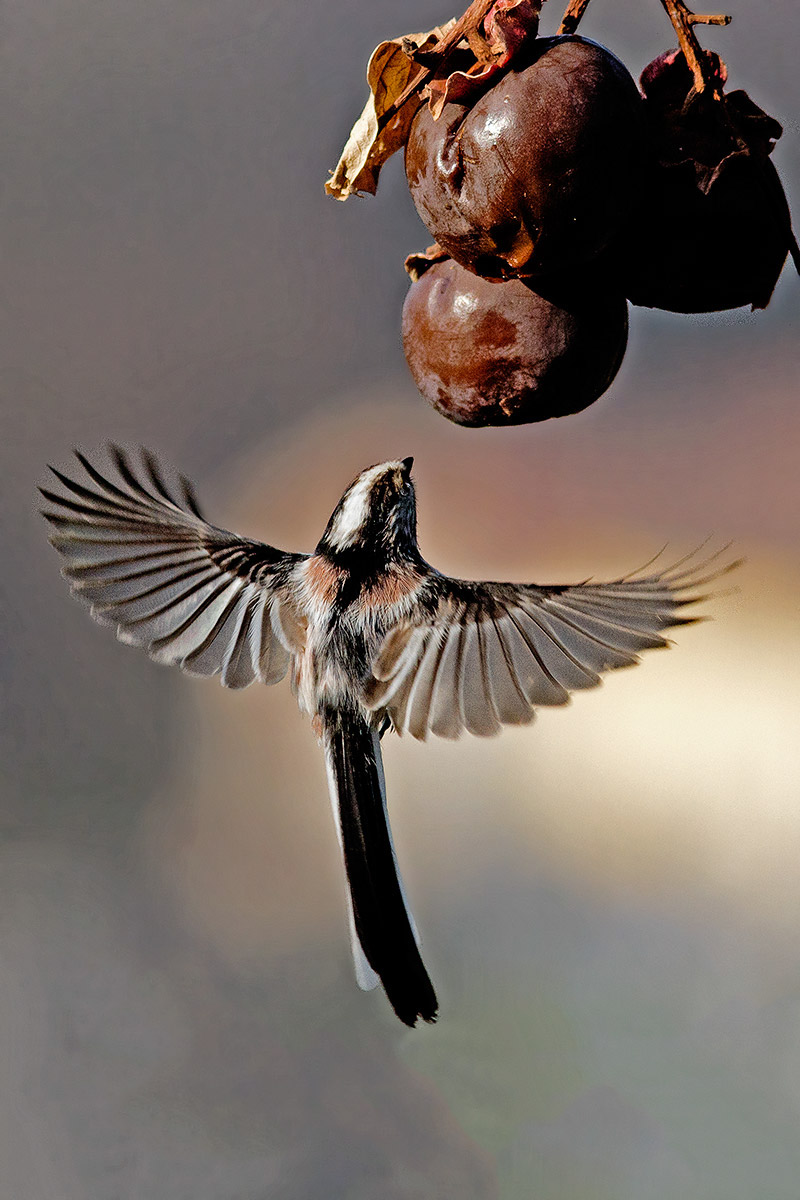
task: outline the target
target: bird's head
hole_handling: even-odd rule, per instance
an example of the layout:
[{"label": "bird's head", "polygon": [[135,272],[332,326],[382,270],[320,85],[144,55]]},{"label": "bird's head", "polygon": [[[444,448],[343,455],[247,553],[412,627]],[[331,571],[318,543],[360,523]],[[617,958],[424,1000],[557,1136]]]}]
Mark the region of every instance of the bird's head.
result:
[{"label": "bird's head", "polygon": [[316,551],[336,557],[362,553],[381,557],[417,555],[415,490],[410,476],[414,459],[410,458],[385,462],[363,470],[346,490],[332,514]]}]

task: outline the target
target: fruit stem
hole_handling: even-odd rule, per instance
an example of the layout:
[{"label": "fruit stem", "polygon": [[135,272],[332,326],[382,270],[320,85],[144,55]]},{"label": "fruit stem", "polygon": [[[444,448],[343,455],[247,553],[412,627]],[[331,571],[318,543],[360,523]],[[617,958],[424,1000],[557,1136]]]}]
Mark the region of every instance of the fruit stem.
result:
[{"label": "fruit stem", "polygon": [[558,35],[569,35],[574,33],[590,1],[591,0],[571,0],[565,12],[558,30]]},{"label": "fruit stem", "polygon": [[681,0],[660,0],[676,32],[680,48],[692,72],[694,84],[689,100],[709,89],[715,97],[721,98],[722,82],[714,77],[708,66],[708,62],[693,30],[693,26],[699,24],[722,26],[730,24],[731,17],[726,15],[705,15],[692,13]]}]

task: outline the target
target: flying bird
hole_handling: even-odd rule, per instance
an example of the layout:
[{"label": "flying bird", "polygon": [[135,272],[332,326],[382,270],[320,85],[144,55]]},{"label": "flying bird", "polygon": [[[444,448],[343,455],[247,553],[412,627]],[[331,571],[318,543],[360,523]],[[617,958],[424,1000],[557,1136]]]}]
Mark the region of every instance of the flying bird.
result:
[{"label": "flying bird", "polygon": [[649,567],[607,583],[547,585],[462,581],[443,575],[424,560],[418,548],[412,458],[381,463],[361,472],[340,498],[313,554],[288,552],[225,531],[205,521],[189,480],[169,474],[146,449],[137,458],[112,445],[104,471],[77,450],[76,478],[50,467],[62,490],[40,489],[48,505],[43,511],[74,595],[90,606],[92,617],[115,628],[119,640],[144,648],[153,659],[201,676],[219,675],[228,688],[278,683],[288,673],[294,693],[322,746],[347,879],[351,939],[358,982],[365,990],[381,984],[397,1016],[409,1026],[437,1019],[438,1001],[419,949],[419,939],[399,873],[388,819],[380,740],[386,731],[456,739],[463,731],[491,737],[505,724],[530,724],[539,705],[565,705],[572,690],[596,687],[604,671],[635,664],[641,650],[669,645],[663,631],[699,619],[682,615],[685,606],[704,598],[695,590],[738,564],[709,568],[722,551],[700,563],[695,554],[657,573]]}]

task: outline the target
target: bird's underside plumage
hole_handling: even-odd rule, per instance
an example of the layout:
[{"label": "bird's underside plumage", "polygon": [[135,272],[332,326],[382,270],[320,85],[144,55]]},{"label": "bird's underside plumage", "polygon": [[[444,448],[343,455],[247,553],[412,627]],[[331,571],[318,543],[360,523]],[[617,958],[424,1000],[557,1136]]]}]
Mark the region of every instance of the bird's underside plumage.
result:
[{"label": "bird's underside plumage", "polygon": [[314,554],[289,553],[221,530],[203,519],[190,484],[181,476],[171,477],[146,450],[138,464],[115,446],[103,471],[77,451],[84,479],[53,470],[62,490],[43,489],[52,543],[66,561],[62,572],[97,620],[115,626],[119,638],[195,675],[220,675],[223,685],[239,689],[253,682],[276,683],[288,672],[301,708],[311,716],[324,750],[350,887],[351,926],[359,980],[366,987],[380,980],[397,1014],[408,1024],[436,1018],[436,999],[422,961],[397,870],[386,813],[379,736],[387,726],[416,737],[496,734],[504,724],[529,724],[538,705],[565,705],[571,691],[597,686],[604,671],[635,664],[641,650],[669,645],[665,630],[698,619],[683,615],[685,607],[702,598],[696,591],[737,564],[716,567],[720,552],[700,562],[696,554],[659,572],[649,567],[611,582],[546,586],[455,580],[441,574],[424,562],[417,547],[415,503],[409,460],[386,463],[362,472],[341,498]]}]

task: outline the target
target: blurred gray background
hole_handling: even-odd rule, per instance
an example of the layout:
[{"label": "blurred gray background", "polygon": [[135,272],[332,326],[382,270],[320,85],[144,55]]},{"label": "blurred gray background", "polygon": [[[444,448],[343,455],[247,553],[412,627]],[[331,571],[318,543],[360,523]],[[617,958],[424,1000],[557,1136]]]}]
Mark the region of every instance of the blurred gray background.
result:
[{"label": "blurred gray background", "polygon": [[[787,268],[769,310],[689,319],[635,309],[628,354],[613,389],[586,413],[540,427],[478,432],[452,428],[425,407],[406,372],[399,337],[404,255],[428,243],[393,161],[375,199],[336,204],[321,187],[365,98],[365,59],[380,38],[429,27],[453,14],[425,3],[289,3],[8,0],[0,52],[2,478],[2,842],[0,846],[0,1196],[15,1200],[488,1200],[796,1200],[800,1184],[800,660],[798,279]],[[733,594],[706,603],[714,622],[678,632],[677,647],[493,743],[387,745],[387,776],[399,852],[443,1008],[437,1027],[404,1031],[379,995],[358,992],[349,962],[339,861],[319,752],[286,687],[236,694],[162,670],[116,642],[69,599],[35,508],[45,463],[111,439],[148,444],[192,476],[214,521],[285,547],[312,548],[344,484],[370,461],[415,454],[423,552],[443,570],[479,577],[561,580],[633,569],[668,539],[676,557],[710,534],[749,556]],[[732,27],[700,35],[724,54],[732,80],[785,124],[775,159],[796,209],[800,203],[800,9],[788,0],[757,5],[731,0]],[[674,40],[658,0],[595,0],[581,30],[613,47],[634,73]],[[543,29],[554,30],[561,13],[547,4]]]}]

